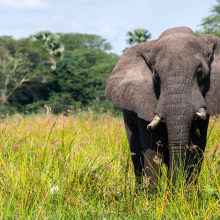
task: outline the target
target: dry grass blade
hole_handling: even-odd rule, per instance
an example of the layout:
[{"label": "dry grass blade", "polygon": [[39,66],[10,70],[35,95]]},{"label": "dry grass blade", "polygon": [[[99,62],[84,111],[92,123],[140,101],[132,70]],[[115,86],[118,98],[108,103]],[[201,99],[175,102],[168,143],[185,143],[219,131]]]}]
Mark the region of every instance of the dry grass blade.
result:
[{"label": "dry grass blade", "polygon": [[[17,219],[18,215],[22,219],[101,219],[119,219],[123,218],[148,219],[210,219],[210,215],[219,216],[219,202],[210,194],[206,193],[204,187],[210,185],[219,192],[219,168],[220,160],[219,156],[220,122],[217,117],[211,124],[209,130],[209,138],[201,172],[196,186],[190,183],[186,188],[183,184],[178,188],[173,189],[167,174],[167,169],[162,162],[162,158],[155,156],[152,163],[158,163],[161,170],[161,174],[156,185],[156,193],[152,193],[149,184],[149,178],[144,178],[142,190],[136,185],[132,161],[132,157],[136,156],[134,152],[130,152],[122,118],[115,118],[110,115],[101,114],[94,119],[94,113],[79,111],[76,116],[71,109],[68,116],[61,115],[57,117],[52,115],[48,107],[47,114],[39,116],[25,117],[18,115],[1,121],[0,128],[1,153],[0,158],[0,219]],[[48,193],[51,186],[59,186],[59,191],[55,194]],[[195,146],[189,146],[194,151],[200,150]],[[161,140],[156,143],[161,147]],[[149,165],[153,172],[153,167]]]}]

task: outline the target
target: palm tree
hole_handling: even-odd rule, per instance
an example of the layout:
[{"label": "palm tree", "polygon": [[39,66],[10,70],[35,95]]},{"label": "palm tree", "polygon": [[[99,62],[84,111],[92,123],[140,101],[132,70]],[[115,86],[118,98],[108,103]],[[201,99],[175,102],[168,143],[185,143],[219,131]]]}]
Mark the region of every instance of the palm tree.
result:
[{"label": "palm tree", "polygon": [[32,36],[33,41],[34,40],[39,39],[43,39],[44,43],[44,45],[50,54],[56,56],[61,57],[64,51],[64,47],[62,43],[60,42],[60,38],[59,34],[54,34],[49,31],[41,31]]},{"label": "palm tree", "polygon": [[128,44],[132,45],[136,43],[145,42],[149,39],[151,38],[151,33],[147,32],[149,31],[145,29],[134,29],[134,31],[133,32],[129,32],[128,31],[127,36],[129,36],[129,39],[126,40]]},{"label": "palm tree", "polygon": [[[44,45],[45,47],[52,56],[59,57],[62,59],[64,50],[65,50],[64,45],[60,42],[60,38],[59,34],[54,34],[49,31],[41,31],[32,36],[32,40],[43,39]],[[56,70],[56,64],[57,64],[56,60],[52,57],[51,57],[49,62],[47,63],[51,66],[51,70],[54,71]]]}]

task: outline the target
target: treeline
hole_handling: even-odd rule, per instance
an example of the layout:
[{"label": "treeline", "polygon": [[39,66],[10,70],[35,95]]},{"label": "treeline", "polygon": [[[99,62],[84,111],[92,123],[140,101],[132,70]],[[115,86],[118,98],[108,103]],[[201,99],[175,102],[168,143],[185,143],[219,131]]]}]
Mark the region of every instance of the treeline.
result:
[{"label": "treeline", "polygon": [[[105,85],[108,77],[112,71],[119,58],[117,54],[106,52],[112,49],[111,45],[102,37],[95,35],[73,33],[65,34],[54,34],[48,31],[41,31],[28,38],[16,40],[8,36],[0,36],[0,114],[29,113],[35,113],[39,112],[43,109],[45,104],[50,107],[55,114],[63,112],[73,108],[82,109],[94,108],[97,111],[107,111],[111,109],[116,112],[121,110],[113,105],[104,96]],[[197,34],[213,34],[220,37],[220,0],[216,0],[217,4],[211,7],[211,15],[202,19],[201,29],[196,31]],[[147,41],[151,38],[150,32],[145,29],[134,29],[134,31],[127,33],[128,39],[126,39],[128,46],[122,51],[124,51],[134,44]]]},{"label": "treeline", "polygon": [[106,40],[99,36],[86,34],[53,34],[48,31],[44,31],[36,34],[28,38],[16,40],[8,36],[0,36],[0,113],[4,114],[25,113],[36,113],[42,110],[45,104],[51,107],[54,114],[67,111],[69,109],[76,108],[87,109],[92,107],[97,110],[101,109],[105,111],[112,109],[116,111],[119,110],[110,103],[104,96],[104,90],[107,79],[118,60],[119,56],[113,53],[107,53],[106,51],[110,50],[111,46]]}]

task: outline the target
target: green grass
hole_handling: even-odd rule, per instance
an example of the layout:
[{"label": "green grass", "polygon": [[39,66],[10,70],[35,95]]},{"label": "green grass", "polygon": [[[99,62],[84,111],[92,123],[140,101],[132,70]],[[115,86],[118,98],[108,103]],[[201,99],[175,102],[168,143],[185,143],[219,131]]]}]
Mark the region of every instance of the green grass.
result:
[{"label": "green grass", "polygon": [[193,184],[174,190],[176,192],[171,194],[171,187],[166,177],[166,168],[162,167],[162,176],[158,184],[156,194],[152,194],[146,186],[142,191],[136,190],[134,172],[123,122],[121,118],[110,117],[107,113],[94,118],[92,112],[88,113],[81,112],[77,114],[66,116],[61,115],[58,117],[51,115],[48,110],[48,115],[23,117],[19,115],[4,119],[0,123],[0,219],[188,219],[220,219],[220,120],[212,117],[209,131],[207,148],[204,161],[197,185]]}]

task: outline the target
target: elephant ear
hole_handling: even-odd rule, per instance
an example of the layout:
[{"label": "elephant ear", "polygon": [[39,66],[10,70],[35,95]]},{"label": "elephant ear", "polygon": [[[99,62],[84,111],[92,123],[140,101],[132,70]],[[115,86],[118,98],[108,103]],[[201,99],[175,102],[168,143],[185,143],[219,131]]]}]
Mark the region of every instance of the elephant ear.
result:
[{"label": "elephant ear", "polygon": [[115,105],[121,108],[136,112],[139,117],[147,121],[151,121],[154,116],[154,111],[156,107],[157,103],[157,99],[154,84],[152,78],[152,73],[148,65],[148,58],[151,48],[156,41],[149,41],[147,42],[143,42],[131,47],[131,48],[124,52],[122,56],[119,60],[107,81],[105,92],[105,96]]},{"label": "elephant ear", "polygon": [[208,34],[202,34],[198,36],[203,39],[206,43],[208,47],[210,55],[210,74],[208,79],[207,82],[205,90],[205,95],[204,93],[206,104],[206,110],[208,114],[212,116],[220,113],[220,38],[214,35]]}]

